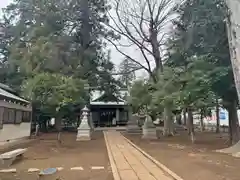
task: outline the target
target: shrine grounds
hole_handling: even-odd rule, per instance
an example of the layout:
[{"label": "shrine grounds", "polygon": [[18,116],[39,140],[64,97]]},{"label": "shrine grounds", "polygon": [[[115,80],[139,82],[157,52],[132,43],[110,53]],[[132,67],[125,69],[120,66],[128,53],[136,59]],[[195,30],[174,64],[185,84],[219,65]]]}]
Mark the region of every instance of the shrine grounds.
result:
[{"label": "shrine grounds", "polygon": [[[93,133],[93,138],[91,141],[81,142],[76,142],[76,133],[62,133],[62,143],[57,142],[57,133],[50,133],[41,135],[35,142],[28,144],[28,150],[24,155],[23,159],[13,164],[10,168],[16,169],[16,173],[0,173],[0,180],[114,180],[109,160],[103,134],[100,130]],[[143,150],[149,154],[172,171],[178,175],[184,180],[240,180],[240,175],[239,171],[240,163],[240,158],[233,157],[229,155],[215,152],[216,149],[221,149],[227,146],[227,134],[218,134],[211,132],[197,133],[196,136],[197,139],[196,144],[192,145],[190,140],[185,131],[180,133],[183,133],[174,137],[162,137],[157,140],[142,140],[140,135],[131,135],[124,133],[122,134]],[[43,169],[50,168],[61,168],[61,170],[52,175],[39,177],[37,172],[27,172],[31,168]]]},{"label": "shrine grounds", "polygon": [[[38,140],[28,147],[28,151],[24,155],[22,160],[13,164],[10,168],[15,168],[17,172],[15,173],[0,173],[0,180],[68,180],[113,180],[107,152],[105,145],[104,138],[102,132],[93,132],[93,138],[91,141],[81,142],[76,142],[76,133],[63,133],[61,137],[62,141],[61,145],[57,140],[57,133],[52,133],[41,135]],[[28,172],[28,168],[36,168],[41,170],[48,168],[61,168],[61,170],[52,175],[43,176],[39,177],[38,174],[40,172]]]},{"label": "shrine grounds", "polygon": [[240,180],[240,175],[239,171],[240,163],[240,158],[237,158],[230,155],[215,152],[215,150],[220,149],[227,147],[228,141],[228,137],[227,133],[223,134],[217,134],[214,132],[205,132],[196,134],[196,142],[193,146],[187,132],[180,132],[182,133],[173,137],[162,137],[158,140],[142,140],[140,135],[130,135],[124,134],[129,139],[135,144],[141,148],[170,169],[185,180]]}]

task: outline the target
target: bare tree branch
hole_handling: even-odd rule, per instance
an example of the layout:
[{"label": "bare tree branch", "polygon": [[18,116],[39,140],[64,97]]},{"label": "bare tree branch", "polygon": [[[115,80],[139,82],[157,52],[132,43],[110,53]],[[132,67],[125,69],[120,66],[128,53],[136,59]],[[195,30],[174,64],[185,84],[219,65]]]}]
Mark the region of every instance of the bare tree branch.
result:
[{"label": "bare tree branch", "polygon": [[142,67],[138,67],[136,68],[126,72],[124,72],[112,73],[110,74],[114,76],[119,75],[124,75],[132,73],[139,70],[144,69]]},{"label": "bare tree branch", "polygon": [[114,25],[107,24],[110,28],[120,35],[123,36],[134,45],[136,46],[141,53],[147,65],[144,65],[139,61],[134,58],[130,55],[124,52],[111,40],[111,44],[115,46],[116,50],[129,59],[141,67],[148,72],[150,76],[153,76],[153,68],[151,68],[150,59],[154,59],[156,68],[156,71],[163,69],[161,54],[162,55],[161,49],[166,42],[168,32],[166,32],[166,27],[171,24],[176,4],[174,0],[118,0],[114,0],[116,19],[109,12],[109,16],[112,21]]},{"label": "bare tree branch", "polygon": [[119,49],[113,41],[109,39],[105,39],[112,44],[116,49],[119,53],[128,58],[135,63],[141,67],[143,68],[141,69],[145,69],[147,72],[151,73],[151,69],[149,69],[139,62],[131,57],[131,56],[128,55]]},{"label": "bare tree branch", "polygon": [[[126,33],[123,33],[123,35],[126,34],[129,38],[130,36],[129,40],[131,40],[136,45],[140,48],[142,48],[149,52],[150,54],[152,53],[149,49],[144,46],[143,45],[140,41],[141,40],[137,40],[137,38],[133,36],[133,34],[128,27],[126,23],[125,25],[122,20],[118,10],[120,5],[119,3],[120,1],[117,2],[116,10],[117,11],[115,11],[118,18],[119,23],[121,24],[122,28],[124,28],[124,29]],[[127,15],[129,15],[128,13]]]}]

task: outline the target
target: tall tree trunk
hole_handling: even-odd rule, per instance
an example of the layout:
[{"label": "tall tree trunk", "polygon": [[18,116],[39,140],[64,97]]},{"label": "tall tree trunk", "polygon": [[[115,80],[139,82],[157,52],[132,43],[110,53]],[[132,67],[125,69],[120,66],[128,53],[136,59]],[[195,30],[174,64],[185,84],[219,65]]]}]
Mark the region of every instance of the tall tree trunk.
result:
[{"label": "tall tree trunk", "polygon": [[59,133],[61,131],[62,125],[62,119],[60,117],[56,117],[55,120],[55,128]]},{"label": "tall tree trunk", "polygon": [[237,37],[233,34],[237,32],[236,31],[233,27],[236,26],[231,23],[236,21],[235,17],[239,17],[237,15],[238,11],[233,10],[232,8],[235,7],[232,3],[233,3],[232,1],[228,0],[226,2],[229,8],[228,11],[228,16],[226,19],[227,32],[229,45],[229,49],[231,60],[232,67],[234,78],[235,85],[237,93],[238,99],[239,102],[240,98],[240,63],[239,65],[240,54],[236,52],[240,51],[239,50],[237,47],[236,51],[234,46],[237,42],[239,37]]},{"label": "tall tree trunk", "polygon": [[219,133],[220,131],[220,119],[219,106],[218,98],[216,98],[216,133]]},{"label": "tall tree trunk", "polygon": [[183,119],[184,117],[183,124],[186,125],[187,125],[187,118],[186,114],[187,112],[186,107],[183,111]]},{"label": "tall tree trunk", "polygon": [[204,116],[203,111],[203,109],[201,109],[200,114],[200,125],[201,131],[202,133],[205,129],[205,126],[203,120]]},{"label": "tall tree trunk", "polygon": [[55,127],[58,133],[57,138],[58,142],[61,143],[61,136],[62,124],[62,120],[61,116],[56,116],[55,121]]},{"label": "tall tree trunk", "polygon": [[229,105],[227,108],[227,109],[229,113],[229,139],[232,144],[234,144],[240,140],[239,124],[237,112],[237,102],[236,100],[234,101],[230,104]]},{"label": "tall tree trunk", "polygon": [[181,114],[176,114],[176,121],[178,125],[182,125],[182,118]]},{"label": "tall tree trunk", "polygon": [[149,34],[150,32],[150,38],[152,49],[153,54],[156,66],[156,69],[157,73],[162,72],[163,72],[163,66],[161,57],[159,49],[158,34],[157,30],[154,28],[152,23],[150,23]]},{"label": "tall tree trunk", "polygon": [[48,120],[44,119],[41,124],[40,127],[41,125],[41,131],[46,133],[47,131],[48,133],[47,125],[47,121]]},{"label": "tall tree trunk", "polygon": [[195,141],[195,134],[194,129],[193,118],[193,114],[192,109],[190,106],[188,109],[187,107],[188,117],[188,122],[187,120],[188,128],[188,132],[191,137],[191,140],[193,144]]},{"label": "tall tree trunk", "polygon": [[173,120],[171,108],[169,107],[165,107],[164,110],[164,128],[163,135],[166,136],[173,136],[174,134]]},{"label": "tall tree trunk", "polygon": [[79,3],[81,3],[81,10],[82,26],[82,43],[81,41],[83,48],[83,50],[86,51],[88,49],[91,37],[92,27],[90,23],[90,14],[89,1],[87,0],[83,0]]}]

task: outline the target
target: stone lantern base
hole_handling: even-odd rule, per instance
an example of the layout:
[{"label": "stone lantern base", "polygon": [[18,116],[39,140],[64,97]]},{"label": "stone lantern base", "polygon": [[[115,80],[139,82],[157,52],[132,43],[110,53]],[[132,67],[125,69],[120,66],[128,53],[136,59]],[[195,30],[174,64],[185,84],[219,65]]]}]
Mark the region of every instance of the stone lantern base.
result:
[{"label": "stone lantern base", "polygon": [[129,120],[127,124],[127,125],[126,129],[127,133],[132,134],[141,134],[142,132],[141,127],[139,127],[138,123],[138,119],[137,115],[132,115]]},{"label": "stone lantern base", "polygon": [[78,128],[77,138],[76,141],[87,141],[91,140],[91,136],[92,132],[91,128],[87,129],[84,129]]},{"label": "stone lantern base", "polygon": [[158,139],[157,132],[157,130],[152,121],[152,118],[148,115],[147,114],[146,119],[142,128],[142,139]]},{"label": "stone lantern base", "polygon": [[142,139],[158,139],[157,132],[156,128],[143,128],[142,130],[143,132]]}]

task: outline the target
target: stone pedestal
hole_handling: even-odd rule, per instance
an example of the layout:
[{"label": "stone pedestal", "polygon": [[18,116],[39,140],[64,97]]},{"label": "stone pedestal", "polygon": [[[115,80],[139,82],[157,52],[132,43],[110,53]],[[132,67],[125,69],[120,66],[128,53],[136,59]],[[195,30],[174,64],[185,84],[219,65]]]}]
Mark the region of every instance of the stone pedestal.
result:
[{"label": "stone pedestal", "polygon": [[138,123],[141,128],[144,124],[146,117],[145,115],[141,114],[138,115],[139,119],[139,122]]},{"label": "stone pedestal", "polygon": [[142,132],[141,128],[138,124],[138,116],[136,115],[132,115],[129,120],[127,124],[127,128],[126,126],[127,133],[134,134],[141,134]]},{"label": "stone pedestal", "polygon": [[152,121],[152,119],[148,114],[145,120],[144,124],[142,128],[142,130],[143,136],[142,134],[142,139],[158,139],[157,132],[157,130]]},{"label": "stone pedestal", "polygon": [[83,110],[81,111],[83,111],[82,116],[81,123],[78,128],[77,137],[76,141],[86,141],[91,140],[91,128],[89,124],[88,114],[89,112],[88,108],[85,106]]}]

